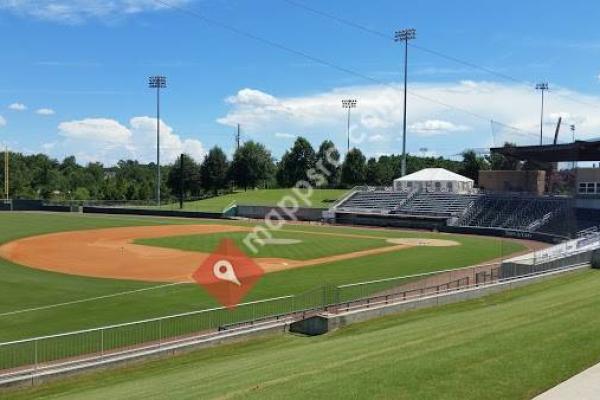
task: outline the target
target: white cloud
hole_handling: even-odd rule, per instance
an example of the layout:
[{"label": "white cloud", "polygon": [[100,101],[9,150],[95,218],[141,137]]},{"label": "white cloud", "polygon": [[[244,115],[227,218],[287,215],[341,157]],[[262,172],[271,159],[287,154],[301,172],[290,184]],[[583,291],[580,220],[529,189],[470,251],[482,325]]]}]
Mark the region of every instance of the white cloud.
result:
[{"label": "white cloud", "polygon": [[[467,148],[479,147],[483,148],[509,141],[521,144],[533,144],[539,141],[539,93],[527,85],[468,80],[448,83],[425,83],[413,82],[409,90],[407,117],[408,129],[407,144],[409,152],[418,153],[419,148],[426,147],[437,154],[456,154]],[[234,127],[238,122],[243,126],[246,134],[262,141],[278,132],[291,132],[308,138],[316,146],[325,138],[331,139],[341,148],[346,148],[347,112],[340,106],[340,99],[348,97],[355,98],[359,101],[351,116],[351,130],[364,134],[364,141],[356,145],[369,155],[380,153],[399,153],[402,149],[396,144],[402,133],[403,109],[403,92],[400,84],[341,87],[305,96],[281,97],[255,89],[245,88],[225,100],[230,110],[216,121],[222,124]],[[555,86],[546,98],[546,112],[544,134],[549,143],[558,116],[563,116],[563,124],[576,123],[579,137],[583,139],[600,136],[600,97],[588,95]],[[272,143],[276,151],[282,152],[286,144]],[[561,138],[568,140],[568,135]]]},{"label": "white cloud", "polygon": [[16,111],[23,111],[27,110],[27,106],[22,103],[16,102],[11,104],[7,107],[11,110]]},{"label": "white cloud", "polygon": [[381,142],[386,140],[385,136],[380,134],[375,134],[368,136],[367,140],[370,142]]},{"label": "white cloud", "polygon": [[[206,153],[201,142],[195,139],[183,139],[178,135],[174,133],[172,128],[161,120],[160,128],[161,154],[161,158],[168,162],[172,162],[182,153],[187,153],[200,162]],[[149,161],[155,159],[156,145],[156,122],[155,118],[147,116],[135,117],[130,120],[131,131],[133,135],[132,144],[134,158]]]},{"label": "white cloud", "polygon": [[457,125],[453,123],[448,121],[438,120],[430,120],[420,121],[410,125],[408,128],[409,129],[414,132],[424,136],[433,135],[437,135],[444,134],[452,132],[460,132],[469,130],[469,127],[462,125]]},{"label": "white cloud", "polygon": [[54,115],[55,113],[56,112],[52,109],[48,108],[41,108],[37,110],[36,109],[36,113],[39,115],[46,116]]},{"label": "white cloud", "polygon": [[[106,164],[113,164],[120,159],[135,159],[141,162],[151,162],[156,160],[156,120],[148,116],[139,116],[130,119],[127,126],[113,119],[101,118],[89,118],[81,120],[63,122],[58,125],[59,135],[64,139],[56,143],[47,143],[45,149],[59,154],[74,154],[78,160],[85,162],[94,161],[100,161]],[[181,153],[187,153],[199,161],[203,158],[206,152],[201,142],[195,139],[181,137],[174,133],[173,129],[162,120],[160,124],[161,154],[161,163],[173,163]]]},{"label": "white cloud", "polygon": [[[39,19],[65,23],[80,23],[86,20],[91,19],[113,20],[116,18],[139,13],[157,11],[167,9],[167,5],[151,0],[32,0],[6,0],[0,2],[0,10],[4,9],[18,15]],[[185,4],[193,0],[169,0],[168,3],[174,6]]]},{"label": "white cloud", "polygon": [[275,137],[280,138],[292,139],[297,137],[298,136],[289,133],[277,132],[274,135]]},{"label": "white cloud", "polygon": [[2,116],[0,114],[0,127],[3,127],[7,125],[7,123],[6,119]]},{"label": "white cloud", "polygon": [[228,97],[226,100],[227,103],[243,106],[274,106],[278,105],[279,101],[273,96],[258,90],[250,89],[246,88],[239,91],[236,95]]},{"label": "white cloud", "polygon": [[130,130],[115,120],[103,118],[87,118],[87,119],[63,122],[58,125],[59,134],[65,138],[114,145],[126,145],[130,140],[132,135]]}]

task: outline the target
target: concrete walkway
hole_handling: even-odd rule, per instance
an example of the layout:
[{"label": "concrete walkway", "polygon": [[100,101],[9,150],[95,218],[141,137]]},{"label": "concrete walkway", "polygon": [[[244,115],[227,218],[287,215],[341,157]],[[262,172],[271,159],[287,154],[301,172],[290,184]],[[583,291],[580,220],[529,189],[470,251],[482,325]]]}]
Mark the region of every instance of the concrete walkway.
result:
[{"label": "concrete walkway", "polygon": [[597,364],[551,389],[544,393],[534,398],[533,400],[563,400],[567,399],[580,400],[595,400],[600,399],[600,364]]}]

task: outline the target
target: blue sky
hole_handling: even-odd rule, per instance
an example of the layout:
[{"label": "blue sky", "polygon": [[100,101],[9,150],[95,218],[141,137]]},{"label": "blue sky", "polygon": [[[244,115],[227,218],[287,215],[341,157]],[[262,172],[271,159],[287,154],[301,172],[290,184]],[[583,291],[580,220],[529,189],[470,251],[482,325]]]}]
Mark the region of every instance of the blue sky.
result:
[{"label": "blue sky", "polygon": [[[451,156],[469,147],[482,148],[510,140],[525,144],[539,141],[539,94],[533,88],[538,81],[549,81],[551,90],[546,97],[545,135],[550,137],[559,114],[567,125],[576,124],[578,138],[600,137],[600,32],[596,29],[600,6],[588,1],[570,1],[567,13],[562,1],[546,1],[542,7],[529,1],[415,1],[341,1],[273,0],[247,1],[200,0],[0,0],[0,32],[2,36],[0,91],[0,141],[19,151],[48,153],[57,158],[74,153],[80,162],[101,161],[110,164],[121,158],[135,157],[150,162],[154,153],[154,95],[146,86],[147,75],[165,74],[169,86],[163,93],[164,157],[168,162],[183,150],[198,158],[214,144],[232,152],[234,124],[242,123],[243,138],[264,142],[278,158],[298,134],[308,137],[316,147],[324,139],[331,139],[344,150],[347,124],[339,101],[346,96],[359,99],[352,117],[353,144],[371,156],[401,152],[402,97],[402,47],[390,40],[395,29],[416,27],[417,37],[409,51],[408,146],[409,152]],[[498,72],[493,74],[431,54],[428,49]],[[326,14],[360,25],[364,30],[322,15]],[[491,118],[518,129],[490,123]],[[389,40],[365,29],[390,35]],[[565,128],[563,141],[571,137]]]}]

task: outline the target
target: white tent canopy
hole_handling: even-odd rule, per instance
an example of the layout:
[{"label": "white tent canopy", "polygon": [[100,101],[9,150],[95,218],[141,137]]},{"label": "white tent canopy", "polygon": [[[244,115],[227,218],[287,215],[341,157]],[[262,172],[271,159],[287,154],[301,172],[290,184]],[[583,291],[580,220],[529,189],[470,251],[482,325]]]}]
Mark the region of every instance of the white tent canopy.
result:
[{"label": "white tent canopy", "polygon": [[467,193],[472,191],[474,183],[472,179],[466,177],[442,168],[427,168],[394,180],[394,190],[399,191],[410,191],[419,190],[432,192]]}]

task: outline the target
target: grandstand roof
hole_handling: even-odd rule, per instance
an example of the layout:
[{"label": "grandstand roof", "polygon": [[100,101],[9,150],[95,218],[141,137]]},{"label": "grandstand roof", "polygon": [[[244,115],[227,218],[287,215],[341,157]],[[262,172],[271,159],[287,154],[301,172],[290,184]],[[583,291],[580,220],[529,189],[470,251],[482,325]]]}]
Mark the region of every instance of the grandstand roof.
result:
[{"label": "grandstand roof", "polygon": [[394,180],[395,181],[449,181],[470,182],[474,181],[471,179],[443,168],[426,168],[416,172]]},{"label": "grandstand roof", "polygon": [[580,161],[600,161],[600,140],[592,141],[576,141],[572,143],[549,145],[523,146],[513,147],[505,147],[491,148],[491,153],[496,153],[521,160],[529,160],[541,162],[557,162]]}]

